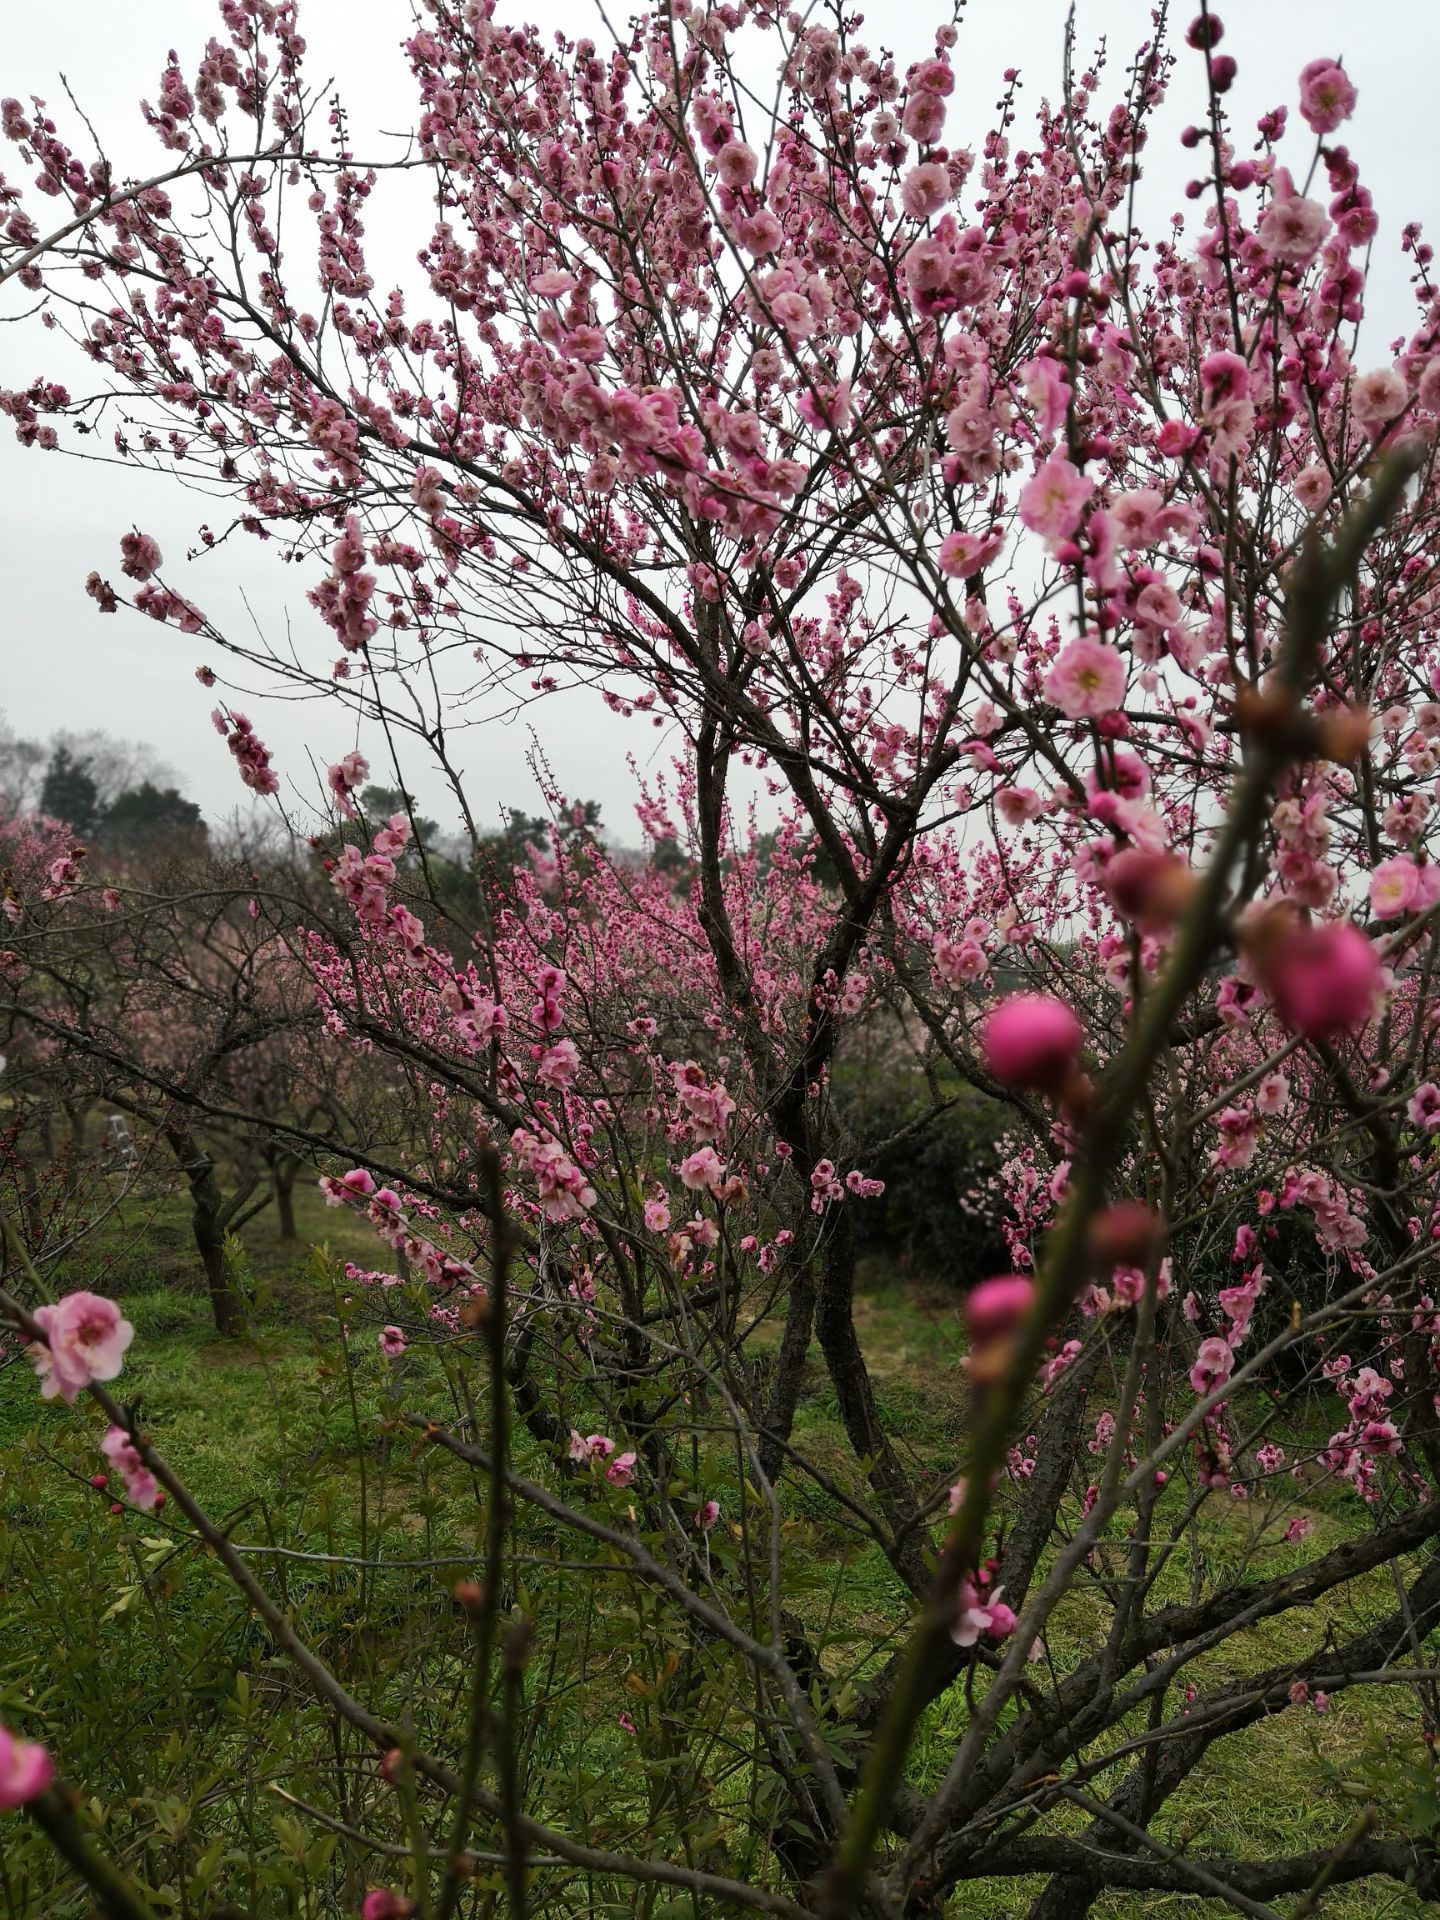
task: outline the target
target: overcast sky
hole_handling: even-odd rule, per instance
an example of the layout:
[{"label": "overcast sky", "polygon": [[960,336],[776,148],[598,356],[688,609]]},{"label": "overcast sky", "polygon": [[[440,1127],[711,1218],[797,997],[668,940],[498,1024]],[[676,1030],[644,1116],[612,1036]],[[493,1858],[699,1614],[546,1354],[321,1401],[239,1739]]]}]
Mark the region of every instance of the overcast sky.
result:
[{"label": "overcast sky", "polygon": [[[226,817],[244,796],[192,671],[203,655],[195,641],[129,613],[102,619],[82,591],[89,570],[116,572],[119,534],[134,522],[156,535],[167,557],[166,581],[191,595],[224,631],[250,624],[245,602],[268,633],[283,634],[287,616],[313,659],[328,662],[334,643],[304,599],[305,579],[250,541],[194,566],[176,565],[207,510],[173,481],[18,447],[0,420],[1,714],[22,735],[97,728],[149,742],[211,817]],[[1231,0],[1226,47],[1241,63],[1233,100],[1240,128],[1269,106],[1293,106],[1299,67],[1318,53],[1343,56],[1360,98],[1345,135],[1381,215],[1366,346],[1377,362],[1414,317],[1397,238],[1405,220],[1421,219],[1433,239],[1440,217],[1436,127],[1440,82],[1440,5],[1434,0]],[[43,96],[62,125],[74,125],[60,75],[91,118],[121,174],[155,171],[160,150],[135,110],[141,96],[154,98],[167,50],[174,47],[188,76],[219,18],[212,0],[149,0],[124,8],[108,0],[11,0],[0,6],[0,95]],[[413,89],[398,47],[411,22],[407,0],[301,0],[311,80],[333,77],[351,112],[352,144],[363,155],[413,122]],[[948,124],[956,144],[977,144],[991,121],[1003,69],[1021,66],[1029,109],[1058,88],[1067,0],[970,0],[955,61],[961,81]],[[654,756],[657,738],[642,724],[618,721],[590,696],[568,696],[535,711],[545,749],[567,792],[601,800],[606,821],[620,839],[635,839],[626,755]],[[333,706],[300,706],[258,689],[244,701],[293,791],[313,792],[311,755],[331,760],[353,743]],[[1187,54],[1147,154],[1141,223],[1153,232],[1182,201],[1189,163],[1175,136],[1204,106],[1197,55]],[[525,723],[472,736],[466,781],[477,817],[535,800]],[[1111,56],[1105,104],[1119,91],[1130,54],[1149,30],[1149,6],[1132,0],[1077,0],[1081,48],[1108,33]],[[37,375],[71,376],[36,323],[0,327],[0,386],[24,386]],[[906,0],[873,10],[862,39],[890,42],[903,63],[927,50],[938,8]],[[605,38],[598,9],[587,0],[501,0],[501,15]],[[367,218],[376,259],[413,257],[413,223],[400,214],[386,218],[378,191]],[[15,174],[14,148],[4,149],[0,170]],[[1181,32],[1190,9],[1183,2],[1174,15]]]}]

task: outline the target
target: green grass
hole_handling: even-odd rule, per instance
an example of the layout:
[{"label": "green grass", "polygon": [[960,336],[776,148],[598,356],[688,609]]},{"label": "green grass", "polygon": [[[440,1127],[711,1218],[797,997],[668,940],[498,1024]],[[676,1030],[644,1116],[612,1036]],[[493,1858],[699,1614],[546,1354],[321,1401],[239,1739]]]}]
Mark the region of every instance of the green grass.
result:
[{"label": "green grass", "polygon": [[[57,1285],[103,1284],[119,1296],[138,1333],[122,1381],[155,1441],[207,1508],[245,1542],[344,1558],[360,1550],[393,1569],[370,1577],[329,1561],[263,1560],[268,1581],[363,1693],[413,1669],[436,1702],[460,1683],[445,1635],[450,1580],[476,1563],[479,1510],[472,1485],[382,1433],[386,1375],[374,1353],[378,1302],[342,1305],[307,1247],[280,1243],[268,1215],[246,1229],[245,1258],[256,1304],[245,1339],[216,1339],[181,1203],[174,1199],[107,1225],[57,1277]],[[86,1483],[94,1467],[95,1420],[38,1402],[29,1368],[15,1363],[0,1377],[0,1703],[73,1714],[114,1689],[114,1661],[132,1660],[131,1693],[155,1743],[180,1741],[172,1772],[183,1779],[186,1748],[163,1699],[167,1635],[185,1640],[199,1698],[233,1714],[226,1677],[240,1661],[300,1731],[308,1709],[231,1592],[190,1549],[166,1555],[164,1522],[117,1523]],[[1207,1762],[1157,1817],[1156,1835],[1177,1847],[1254,1857],[1329,1847],[1360,1810],[1373,1805],[1390,1831],[1428,1813],[1410,1806],[1424,1773],[1413,1698],[1397,1689],[1355,1689],[1324,1715],[1290,1712],[1212,1745]],[[962,1467],[967,1414],[955,1296],[870,1275],[855,1312],[889,1437],[923,1483],[940,1487]],[[882,1657],[875,1638],[906,1616],[895,1578],[879,1550],[836,1527],[829,1498],[798,1478],[785,1487],[798,1569],[786,1599],[803,1618],[831,1675],[861,1678]],[[576,1751],[577,1808],[606,1807],[610,1770],[634,1766],[635,1748],[615,1730],[628,1663],[618,1657],[610,1582],[577,1586],[566,1647],[584,1687],[557,1692],[535,1752]],[[1195,1664],[1200,1686],[1306,1653],[1393,1608],[1393,1589],[1382,1572],[1323,1609],[1262,1623]],[[812,1357],[795,1440],[857,1496],[864,1482],[844,1440],[824,1368]],[[1094,1583],[1082,1578],[1052,1619],[1046,1639],[1059,1672],[1089,1654],[1103,1634],[1108,1605]],[[1275,1572],[1343,1539],[1364,1521],[1353,1495],[1329,1488],[1303,1494],[1315,1530],[1304,1546],[1265,1545],[1258,1565]],[[1194,1544],[1213,1569],[1244,1561],[1265,1511],[1257,1504],[1211,1500]],[[927,1715],[909,1760],[909,1779],[926,1788],[942,1775],[966,1720],[959,1688]],[[374,1239],[357,1219],[323,1207],[313,1190],[299,1195],[303,1241],[327,1243],[333,1258],[378,1264]],[[956,1920],[1000,1920],[1023,1914],[1043,1881],[964,1884],[947,1907]],[[1379,1881],[1328,1893],[1322,1911],[1340,1920],[1423,1911],[1406,1890]],[[1229,1911],[1218,1903],[1158,1895],[1110,1895],[1094,1913],[1204,1916]],[[1188,1595],[1192,1562],[1176,1553],[1160,1582],[1161,1600]],[[518,1544],[535,1556],[561,1544],[548,1524],[527,1518]],[[1178,1512],[1186,1491],[1178,1474],[1159,1505],[1157,1526]],[[81,1574],[55,1571],[57,1537]],[[367,1501],[362,1530],[357,1469],[364,1465]],[[520,1464],[536,1464],[534,1446],[521,1433]],[[1074,1830],[1084,1817],[1068,1811],[1050,1824]],[[147,1788],[144,1820],[163,1821]]]}]

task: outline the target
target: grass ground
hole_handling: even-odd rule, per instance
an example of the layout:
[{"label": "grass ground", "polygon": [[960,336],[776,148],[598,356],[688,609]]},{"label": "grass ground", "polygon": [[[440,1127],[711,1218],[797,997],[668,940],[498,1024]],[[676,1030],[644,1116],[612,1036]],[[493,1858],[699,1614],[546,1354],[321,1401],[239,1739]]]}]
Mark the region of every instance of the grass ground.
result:
[{"label": "grass ground", "polygon": [[[313,1190],[300,1196],[302,1246],[279,1242],[271,1215],[257,1217],[243,1238],[257,1304],[250,1335],[240,1342],[215,1340],[181,1205],[171,1199],[110,1227],[68,1285],[102,1270],[138,1330],[124,1379],[157,1442],[212,1513],[232,1518],[237,1538],[282,1540],[292,1552],[353,1553],[359,1543],[354,1498],[356,1462],[368,1465],[367,1554],[392,1560],[475,1556],[475,1501],[463,1490],[432,1488],[411,1456],[376,1455],[376,1372],[336,1365],[337,1299],[308,1245],[325,1240],[332,1254],[371,1264],[375,1242],[351,1216],[324,1209]],[[1411,1805],[1424,1772],[1413,1700],[1401,1689],[1359,1689],[1323,1715],[1288,1713],[1213,1746],[1208,1766],[1167,1805],[1157,1829],[1170,1844],[1259,1856],[1328,1846],[1365,1807],[1375,1806],[1389,1828],[1429,1813]],[[115,1548],[102,1506],[83,1484],[93,1458],[77,1448],[73,1417],[38,1405],[28,1367],[0,1369],[0,1694],[35,1699],[32,1674],[53,1656],[37,1644],[33,1583],[45,1580],[45,1545],[59,1530],[107,1584],[83,1604],[56,1588],[54,1608],[71,1623],[61,1636],[72,1662],[123,1644],[129,1613],[147,1604],[152,1592],[133,1565],[138,1547]],[[955,1360],[961,1347],[953,1294],[886,1283],[879,1274],[857,1303],[857,1322],[892,1437],[937,1483],[961,1458],[966,1405]],[[798,1604],[824,1639],[826,1665],[838,1673],[895,1613],[895,1586],[880,1553],[830,1539]],[[1331,1612],[1267,1623],[1245,1638],[1244,1668],[1285,1659],[1394,1605],[1388,1576],[1378,1575]],[[798,1422],[797,1441],[843,1481],[855,1478],[823,1372],[815,1366]],[[1103,1630],[1104,1598],[1082,1584],[1056,1616],[1047,1639],[1059,1671],[1087,1652]],[[990,1882],[961,1888],[947,1910],[958,1920],[1005,1920],[1024,1913],[1039,1884]],[[964,1716],[958,1697],[928,1718],[910,1761],[911,1778],[922,1784],[943,1770]],[[1322,1910],[1340,1920],[1423,1911],[1405,1889],[1378,1883],[1328,1894]],[[1257,1514],[1238,1502],[1208,1518],[1196,1548],[1215,1565],[1242,1555]],[[403,1583],[378,1631],[400,1634],[406,1606],[424,1618],[456,1571],[453,1560]],[[1305,1549],[1270,1548],[1267,1567],[1342,1538],[1357,1522],[1342,1492],[1307,1507],[1316,1529]],[[1105,1920],[1132,1914],[1201,1916],[1229,1911],[1218,1904],[1158,1895],[1112,1896],[1093,1910]],[[323,1583],[328,1628],[360,1601],[329,1573]],[[306,1607],[309,1570],[275,1561],[270,1569]],[[1230,1646],[1195,1675],[1202,1683],[1228,1677],[1238,1650]],[[824,1503],[796,1490],[794,1514],[822,1523]],[[1167,1577],[1177,1595],[1188,1590],[1191,1564],[1177,1557]],[[149,1708],[154,1736],[164,1734],[164,1716]],[[21,1607],[17,1584],[29,1584],[29,1611]]]}]

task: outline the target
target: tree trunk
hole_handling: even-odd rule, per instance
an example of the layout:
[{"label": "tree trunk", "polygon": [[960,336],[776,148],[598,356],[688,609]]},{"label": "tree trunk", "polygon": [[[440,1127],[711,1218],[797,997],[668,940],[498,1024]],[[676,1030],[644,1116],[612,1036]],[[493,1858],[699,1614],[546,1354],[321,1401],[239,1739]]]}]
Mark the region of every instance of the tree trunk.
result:
[{"label": "tree trunk", "polygon": [[192,1229],[208,1286],[216,1330],[224,1339],[242,1335],[246,1326],[245,1300],[231,1273],[225,1250],[227,1209],[211,1158],[186,1130],[167,1128],[167,1138],[185,1175],[192,1200]]},{"label": "tree trunk", "polygon": [[273,1183],[281,1239],[293,1243],[298,1237],[294,1205],[294,1192],[299,1163],[293,1155],[281,1155],[274,1168]]}]

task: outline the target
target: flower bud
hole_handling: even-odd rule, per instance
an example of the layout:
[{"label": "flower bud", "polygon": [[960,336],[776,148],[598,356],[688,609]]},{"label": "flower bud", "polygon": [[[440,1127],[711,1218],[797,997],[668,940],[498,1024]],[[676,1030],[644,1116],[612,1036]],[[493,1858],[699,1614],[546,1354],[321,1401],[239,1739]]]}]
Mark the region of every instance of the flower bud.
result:
[{"label": "flower bud", "polygon": [[982,1051],[986,1068],[995,1079],[1007,1085],[1040,1091],[1057,1092],[1071,1075],[1079,1055],[1082,1033],[1078,1019],[1066,1004],[1053,996],[1020,993],[1003,1000],[988,1017],[982,1035]]},{"label": "flower bud", "polygon": [[1097,1265],[1108,1270],[1120,1266],[1142,1268],[1165,1241],[1167,1230],[1163,1216],[1142,1201],[1124,1201],[1104,1209],[1091,1220],[1087,1237],[1090,1251]]},{"label": "flower bud", "polygon": [[1104,886],[1118,914],[1144,932],[1163,932],[1181,916],[1198,883],[1193,871],[1181,857],[1169,852],[1128,847],[1113,856],[1104,870]]}]

